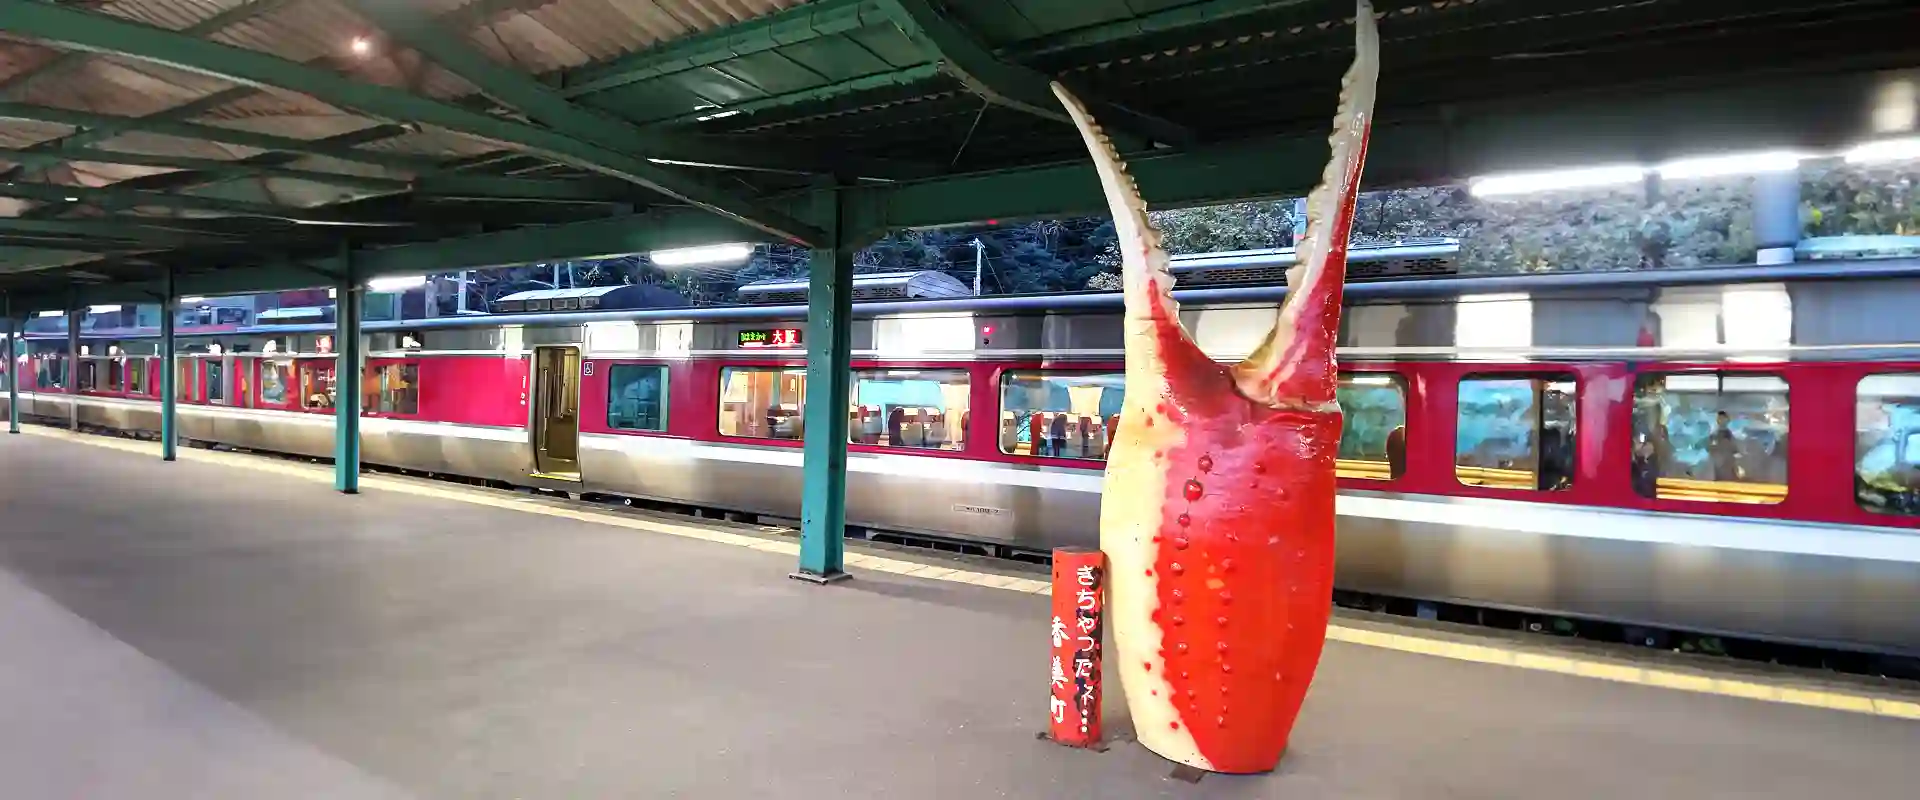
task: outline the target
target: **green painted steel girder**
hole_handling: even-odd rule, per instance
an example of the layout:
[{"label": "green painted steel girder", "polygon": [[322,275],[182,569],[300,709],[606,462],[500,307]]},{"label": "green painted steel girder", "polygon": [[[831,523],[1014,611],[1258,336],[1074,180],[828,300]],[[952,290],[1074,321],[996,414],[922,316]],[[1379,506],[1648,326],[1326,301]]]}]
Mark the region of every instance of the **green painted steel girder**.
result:
[{"label": "green painted steel girder", "polygon": [[[788,93],[767,97],[726,106],[726,111],[746,115],[793,105],[820,101],[869,90],[911,84],[929,80],[945,72],[940,64],[931,63],[898,70],[884,72]],[[675,118],[652,123],[645,126],[648,130],[697,122],[699,117],[716,113],[712,110],[704,110]]]},{"label": "green painted steel girder", "polygon": [[631,184],[606,178],[548,179],[450,173],[420,178],[413,183],[414,192],[422,196],[450,198],[585,203],[632,203],[639,199]]},{"label": "green painted steel girder", "polygon": [[78,48],[107,52],[218,76],[240,83],[270,86],[309,95],[328,103],[394,119],[414,120],[470,135],[508,143],[577,166],[630,181],[800,243],[816,242],[820,231],[756,202],[724,193],[683,173],[553,131],[477,112],[388,87],[356,82],[346,77],[268,55],[82,11],[25,0],[0,0],[0,31],[57,42]]},{"label": "green painted steel girder", "polygon": [[[1882,87],[1903,73],[1820,76],[1755,85],[1657,93],[1641,92],[1571,98],[1555,103],[1530,97],[1429,109],[1383,109],[1373,134],[1363,179],[1368,190],[1406,186],[1440,186],[1491,173],[1611,163],[1656,163],[1665,159],[1715,153],[1784,148],[1817,152],[1871,139],[1871,110]],[[863,213],[867,233],[1005,219],[1104,214],[1107,209],[1091,162],[1083,158],[1051,165],[853,188],[854,203]],[[1318,182],[1328,154],[1324,131],[1313,131],[1131,158],[1128,164],[1144,199],[1156,210],[1239,200],[1302,196]],[[787,198],[794,209],[806,209],[806,197]]]},{"label": "green painted steel girder", "polygon": [[203,124],[172,121],[151,121],[146,118],[125,117],[11,102],[0,102],[0,118],[21,119],[95,129],[123,126],[123,130],[141,130],[160,135],[235,145],[265,150],[291,152],[361,163],[414,173],[429,173],[438,169],[439,162],[421,157],[362,150],[351,146],[258,133]]},{"label": "green painted steel girder", "polygon": [[846,499],[848,420],[844,409],[849,406],[851,384],[853,267],[858,245],[842,236],[845,216],[840,189],[829,185],[816,190],[810,199],[815,205],[815,218],[825,221],[832,246],[811,250],[809,265],[806,378],[804,429],[813,432],[803,442],[803,494],[799,567],[792,577],[822,583],[844,578],[844,542]]},{"label": "green painted steel girder", "polygon": [[[1072,121],[1052,92],[1049,77],[1033,69],[1001,59],[964,28],[934,8],[925,0],[878,0],[902,30],[931,56],[940,59],[944,70],[989,102],[1068,125]],[[1191,144],[1196,138],[1190,130],[1168,121],[1098,100],[1076,92],[1123,150],[1145,150],[1155,142],[1178,146]]]},{"label": "green painted steel girder", "polygon": [[49,203],[76,202],[122,208],[146,206],[206,211],[235,215],[291,219],[309,219],[298,208],[194,195],[107,187],[101,188],[35,183],[8,182],[0,185],[0,197],[11,197]]},{"label": "green painted steel girder", "polygon": [[748,55],[886,23],[889,19],[874,0],[818,0],[761,17],[660,45],[603,64],[591,65],[563,74],[557,80],[562,95],[571,98],[677,73],[709,66]]},{"label": "green painted steel girder", "polygon": [[32,164],[44,168],[72,162],[86,162],[196,171],[225,180],[252,178],[278,178],[365,189],[378,192],[396,192],[408,190],[413,184],[406,180],[255,165],[242,161],[138,154],[71,146],[26,149],[0,148],[0,161]]},{"label": "green painted steel girder", "polygon": [[335,370],[335,489],[344,494],[358,494],[361,464],[361,413],[364,352],[361,334],[365,290],[354,266],[350,245],[343,244],[338,259],[342,268],[335,286],[336,301]]},{"label": "green painted steel girder", "polygon": [[[181,30],[182,35],[201,36],[221,31],[230,26],[254,17],[273,12],[296,0],[253,0],[220,12]],[[59,76],[83,64],[88,56],[84,53],[66,52],[32,70],[25,71],[0,82],[0,97],[13,97],[17,91],[35,81]]]},{"label": "green painted steel girder", "polygon": [[686,162],[804,172],[825,172],[819,163],[790,157],[778,148],[746,148],[645,131],[626,121],[600,111],[578,106],[526,73],[499,64],[449,32],[426,13],[410,4],[379,0],[346,0],[346,4],[397,40],[418,51],[475,86],[494,101],[522,113],[560,133],[634,157],[652,157]]},{"label": "green painted steel girder", "polygon": [[161,426],[162,460],[170,463],[177,459],[177,347],[175,335],[177,299],[174,270],[168,269],[163,276],[160,301],[161,353],[161,401],[162,405]]},{"label": "green painted steel girder", "polygon": [[[360,279],[558,260],[573,260],[727,242],[774,242],[765,232],[729,219],[692,209],[673,207],[641,213],[552,226],[531,226],[442,240],[354,250],[352,265]],[[207,271],[179,274],[177,290],[184,295],[216,295],[311,288],[328,283],[324,276],[340,274],[345,265],[338,255],[296,261],[283,258],[264,263],[229,264],[204,262],[195,265]],[[157,280],[84,286],[82,303],[149,302],[163,289]],[[59,304],[63,297],[22,296],[22,302]]]},{"label": "green painted steel girder", "polygon": [[220,238],[215,235],[131,223],[93,220],[48,220],[13,218],[0,218],[0,236],[15,235],[76,238],[129,243],[157,247],[178,247],[220,242]]},{"label": "green painted steel girder", "polygon": [[1010,47],[1002,51],[1026,57],[1048,54],[1128,40],[1148,41],[1153,35],[1284,8],[1315,5],[1324,5],[1316,0],[1203,0],[1114,21],[1061,32]]}]

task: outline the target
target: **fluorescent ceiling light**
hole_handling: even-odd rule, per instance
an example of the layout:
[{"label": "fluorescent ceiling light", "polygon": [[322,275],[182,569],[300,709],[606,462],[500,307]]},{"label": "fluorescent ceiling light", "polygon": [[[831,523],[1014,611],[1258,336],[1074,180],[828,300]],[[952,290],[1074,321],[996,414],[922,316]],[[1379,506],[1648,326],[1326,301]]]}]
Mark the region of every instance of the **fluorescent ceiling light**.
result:
[{"label": "fluorescent ceiling light", "polygon": [[111,304],[109,305],[93,305],[88,309],[92,313],[104,313],[117,312],[121,310],[122,306],[118,304]]},{"label": "fluorescent ceiling light", "polygon": [[1920,137],[1905,138],[1884,140],[1862,144],[1847,150],[1844,155],[1847,163],[1873,163],[1920,159]]},{"label": "fluorescent ceiling light", "polygon": [[205,302],[207,298],[200,296],[186,296],[178,298],[177,302],[181,304],[197,304]]},{"label": "fluorescent ceiling light", "polygon": [[65,315],[65,312],[56,310],[44,311],[38,312],[37,316],[40,318],[57,318]]},{"label": "fluorescent ceiling light", "polygon": [[409,276],[379,278],[371,280],[366,286],[371,290],[377,292],[393,292],[426,284],[426,277],[423,275]]},{"label": "fluorescent ceiling light", "polygon": [[1797,169],[1802,155],[1789,151],[1770,151],[1674,160],[1661,165],[1657,169],[1663,179],[1677,180],[1705,178],[1787,171]]},{"label": "fluorescent ceiling light", "polygon": [[1627,184],[1642,181],[1646,170],[1637,166],[1609,166],[1600,167],[1499,175],[1476,178],[1470,181],[1470,194],[1483,197]]},{"label": "fluorescent ceiling light", "polygon": [[651,251],[649,255],[654,264],[664,267],[675,267],[695,265],[741,263],[749,259],[753,251],[752,245],[741,243]]}]

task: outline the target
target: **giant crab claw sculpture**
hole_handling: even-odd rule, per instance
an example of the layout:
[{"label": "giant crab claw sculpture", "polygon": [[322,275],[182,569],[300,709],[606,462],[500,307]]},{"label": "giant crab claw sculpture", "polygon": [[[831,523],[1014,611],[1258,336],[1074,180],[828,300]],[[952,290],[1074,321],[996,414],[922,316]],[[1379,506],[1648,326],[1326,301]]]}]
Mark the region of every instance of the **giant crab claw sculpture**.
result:
[{"label": "giant crab claw sculpture", "polygon": [[1331,142],[1332,158],[1308,200],[1309,223],[1275,327],[1249,359],[1231,367],[1213,361],[1192,341],[1179,320],[1166,254],[1135,185],[1110,142],[1079,101],[1057,83],[1053,87],[1088,144],[1114,218],[1122,249],[1125,315],[1125,406],[1105,473],[1100,544],[1110,560],[1111,614],[1123,686],[1140,743],[1170,760],[1221,773],[1271,771],[1283,753],[1323,648],[1330,607],[1334,551],[1335,455],[1341,431],[1334,357],[1348,236],[1372,119],[1379,44],[1370,5],[1361,0],[1356,17],[1357,53],[1345,79]]}]

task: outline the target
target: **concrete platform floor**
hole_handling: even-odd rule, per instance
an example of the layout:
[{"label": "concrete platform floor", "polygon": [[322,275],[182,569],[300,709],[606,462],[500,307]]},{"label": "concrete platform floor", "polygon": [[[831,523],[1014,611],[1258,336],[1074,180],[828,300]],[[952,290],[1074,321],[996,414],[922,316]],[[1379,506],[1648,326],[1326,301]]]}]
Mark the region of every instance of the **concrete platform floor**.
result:
[{"label": "concrete platform floor", "polygon": [[826,589],[785,579],[793,559],[778,546],[754,549],[373,486],[360,497],[342,497],[283,461],[177,462],[42,436],[0,436],[0,797],[32,798],[638,798],[1130,798],[1134,797],[1327,798],[1904,797],[1920,782],[1920,722],[1629,684],[1332,643],[1286,762],[1274,775],[1170,781],[1167,763],[1130,744],[1096,755],[1034,741],[1045,716],[1043,596],[874,572]]}]

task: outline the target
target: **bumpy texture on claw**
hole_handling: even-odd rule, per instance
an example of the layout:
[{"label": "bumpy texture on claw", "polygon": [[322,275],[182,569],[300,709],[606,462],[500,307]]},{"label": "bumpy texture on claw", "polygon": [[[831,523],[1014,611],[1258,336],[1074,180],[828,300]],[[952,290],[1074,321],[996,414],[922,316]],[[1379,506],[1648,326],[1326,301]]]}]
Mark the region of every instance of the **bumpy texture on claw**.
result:
[{"label": "bumpy texture on claw", "polygon": [[1334,459],[1342,426],[1334,394],[1334,354],[1348,235],[1372,117],[1378,46],[1371,7],[1361,0],[1356,16],[1357,56],[1346,77],[1331,139],[1333,158],[1308,202],[1309,226],[1276,326],[1253,356],[1231,368],[1213,361],[1197,348],[1179,321],[1166,254],[1131,177],[1109,141],[1081,104],[1058,83],[1053,87],[1087,142],[1113,213],[1122,251],[1125,308],[1126,390],[1119,431],[1108,461],[1101,517],[1101,545],[1110,562],[1109,614],[1117,642],[1114,656],[1140,743],[1171,760],[1216,772],[1271,771],[1283,753],[1323,648],[1331,597],[1334,543]]}]

